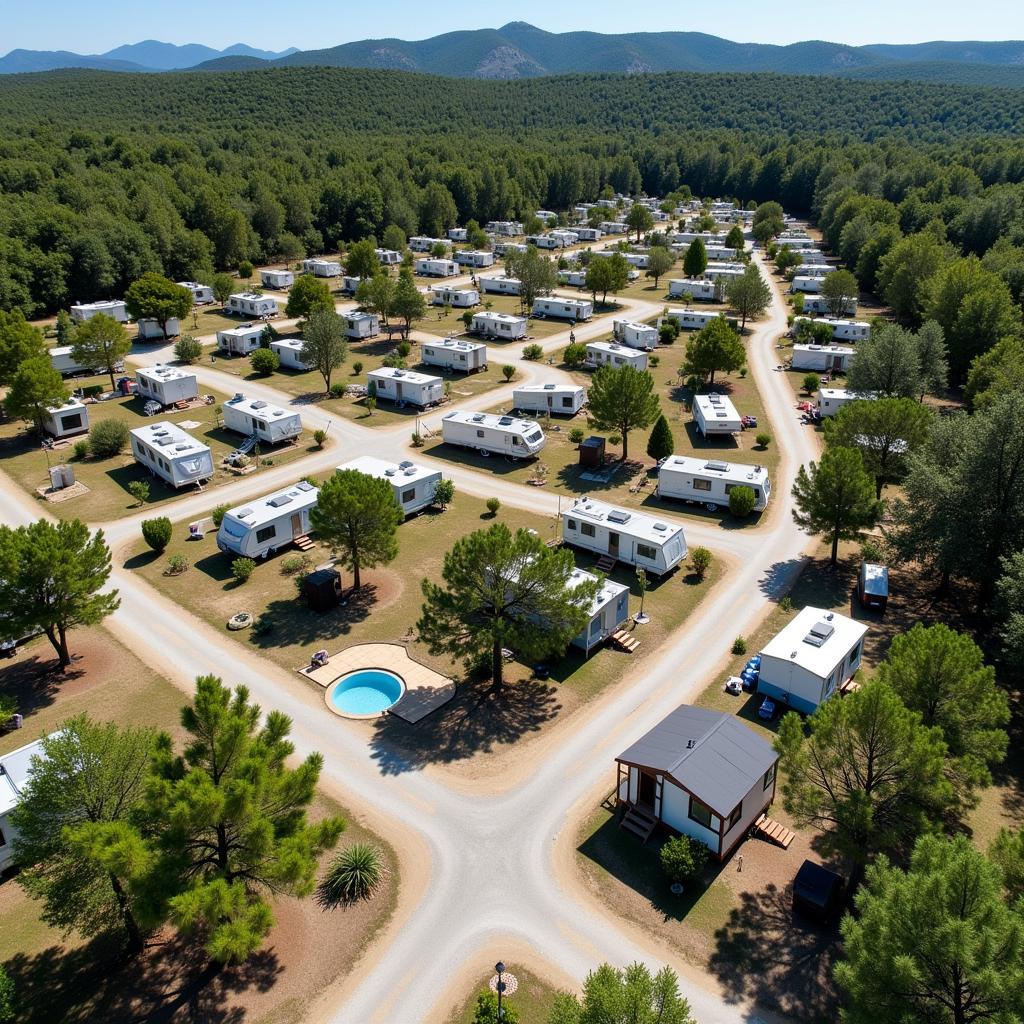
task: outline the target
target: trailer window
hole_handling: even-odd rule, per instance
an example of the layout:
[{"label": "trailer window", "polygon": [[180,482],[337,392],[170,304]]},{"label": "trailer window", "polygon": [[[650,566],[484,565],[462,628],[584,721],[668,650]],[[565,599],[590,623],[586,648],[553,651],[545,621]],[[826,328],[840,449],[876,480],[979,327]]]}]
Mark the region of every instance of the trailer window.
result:
[{"label": "trailer window", "polygon": [[593,524],[582,522],[580,526],[581,533],[585,536],[594,537],[595,535],[595,529]]},{"label": "trailer window", "polygon": [[638,557],[642,557],[653,561],[656,557],[656,551],[654,547],[639,543],[636,546],[636,553]]},{"label": "trailer window", "polygon": [[415,499],[416,492],[414,487],[403,492],[402,491],[401,500],[403,503],[410,502]]},{"label": "trailer window", "polygon": [[567,528],[572,531],[576,531],[577,527],[576,521],[570,518],[566,519]]},{"label": "trailer window", "polygon": [[532,443],[542,440],[542,432],[538,430],[528,435],[527,439]]},{"label": "trailer window", "polygon": [[239,538],[245,535],[247,528],[245,524],[237,520],[226,518],[222,522],[222,527],[227,534],[233,537]]},{"label": "trailer window", "polygon": [[276,527],[272,524],[256,531],[256,539],[258,543],[262,543],[275,537],[276,533]]},{"label": "trailer window", "polygon": [[485,434],[484,430],[477,429],[476,433],[476,437],[482,438],[486,435]]},{"label": "trailer window", "polygon": [[694,478],[693,485],[694,490],[701,491],[710,492],[712,487],[712,482],[706,479]]},{"label": "trailer window", "polygon": [[773,783],[775,779],[776,768],[776,764],[774,764],[765,773],[763,777],[763,790],[766,791]]}]

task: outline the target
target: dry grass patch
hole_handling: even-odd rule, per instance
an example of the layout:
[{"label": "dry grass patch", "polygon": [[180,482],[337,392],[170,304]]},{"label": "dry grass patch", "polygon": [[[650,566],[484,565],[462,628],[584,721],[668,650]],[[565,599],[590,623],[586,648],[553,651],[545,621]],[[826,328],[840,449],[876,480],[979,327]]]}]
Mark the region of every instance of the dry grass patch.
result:
[{"label": "dry grass patch", "polygon": [[[505,1004],[514,1007],[522,1024],[546,1024],[559,990],[543,978],[524,967],[511,962],[506,965],[508,973],[515,977],[517,984],[515,993],[503,997]],[[448,1017],[445,1024],[473,1024],[477,996],[486,990],[494,972],[490,971],[482,974],[462,1003]]]}]

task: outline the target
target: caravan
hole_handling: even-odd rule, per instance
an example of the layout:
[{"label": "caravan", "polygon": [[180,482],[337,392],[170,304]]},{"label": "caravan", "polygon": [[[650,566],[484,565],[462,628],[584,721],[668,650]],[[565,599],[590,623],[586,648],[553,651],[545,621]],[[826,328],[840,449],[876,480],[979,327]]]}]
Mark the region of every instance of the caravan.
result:
[{"label": "caravan", "polygon": [[292,271],[283,269],[264,269],[260,271],[261,284],[265,287],[278,290],[286,290],[292,287],[294,283],[294,274]]},{"label": "caravan", "polygon": [[300,436],[302,431],[301,420],[299,414],[290,412],[261,400],[249,400],[242,394],[237,394],[223,404],[223,416],[225,428],[246,437],[255,436],[258,440],[267,444],[276,444],[292,440]]},{"label": "caravan", "polygon": [[264,325],[248,323],[235,328],[217,331],[217,347],[229,355],[247,355],[259,348],[262,335],[266,329]]},{"label": "caravan", "polygon": [[305,341],[299,338],[290,337],[274,339],[270,344],[270,350],[277,353],[281,367],[294,370],[305,371],[314,368],[303,361],[301,356]]},{"label": "caravan", "polygon": [[98,314],[103,314],[123,323],[129,319],[125,302],[121,300],[101,300],[96,302],[75,304],[70,307],[70,314],[73,321],[77,323],[83,322]]},{"label": "caravan", "polygon": [[479,291],[470,288],[462,289],[449,286],[439,285],[430,289],[431,304],[437,306],[450,306],[454,308],[469,309],[480,303]]},{"label": "caravan", "polygon": [[379,333],[380,327],[379,317],[375,314],[363,312],[352,311],[342,314],[345,324],[344,332],[346,337],[356,339],[363,339],[375,337]]},{"label": "caravan", "polygon": [[566,299],[555,297],[542,297],[535,300],[532,310],[533,317],[545,317],[565,319],[575,322],[589,320],[593,315],[593,303],[587,300],[577,299]]},{"label": "caravan", "polygon": [[586,344],[586,364],[595,367],[607,366],[618,367],[624,365],[631,365],[640,370],[646,370],[648,365],[648,357],[645,351],[625,347],[613,342],[598,341]]},{"label": "caravan", "polygon": [[488,311],[476,313],[473,317],[469,329],[471,333],[480,334],[486,337],[493,337],[505,340],[518,340],[526,337],[527,329],[527,321],[525,317],[499,312]]},{"label": "caravan", "polygon": [[[700,330],[712,321],[725,314],[715,311],[703,311],[686,308],[669,308],[666,312],[664,319],[673,319],[683,330]],[[726,318],[727,323],[735,329],[737,323],[734,318]]]},{"label": "caravan", "polygon": [[688,298],[694,301],[716,301],[717,288],[714,281],[699,279],[670,279],[668,293],[670,298]]},{"label": "caravan", "polygon": [[414,261],[414,271],[417,275],[439,277],[451,277],[459,274],[459,265],[452,260],[437,258],[422,258]]},{"label": "caravan", "polygon": [[829,373],[846,372],[855,355],[855,349],[836,345],[802,344],[793,344],[791,366],[793,370],[815,371]]},{"label": "caravan", "polygon": [[161,325],[160,321],[152,318],[142,318],[137,321],[137,327],[138,331],[137,338],[141,341],[166,340],[166,339],[180,336],[181,332],[179,318],[173,317],[167,320],[165,325]]},{"label": "caravan", "polygon": [[480,292],[484,294],[490,293],[519,296],[521,288],[521,282],[517,279],[502,275],[503,276],[478,276],[477,281]]},{"label": "caravan", "polygon": [[515,458],[525,458],[537,455],[547,442],[543,432],[535,422],[512,417],[481,413],[452,411],[442,418],[443,438],[446,443],[475,450],[485,455],[492,453],[501,454]]},{"label": "caravan", "polygon": [[276,316],[279,310],[277,302],[271,297],[252,292],[230,294],[226,307],[228,312],[240,315],[267,318]]},{"label": "caravan", "polygon": [[[625,624],[629,618],[629,587],[621,583],[605,578],[600,581],[600,588],[588,610],[589,619],[583,630],[570,642],[581,649],[587,655]],[[567,581],[567,589],[573,589],[583,583],[591,583],[599,578],[583,569],[575,568]]]},{"label": "caravan", "polygon": [[551,383],[524,385],[513,390],[512,401],[513,407],[519,410],[557,415],[574,416],[583,406],[586,400],[586,390],[579,385]]},{"label": "caravan", "polygon": [[459,250],[454,253],[454,259],[460,266],[478,269],[494,266],[495,257],[492,252],[484,250]]},{"label": "caravan", "polygon": [[440,403],[444,397],[444,383],[442,378],[413,371],[390,367],[382,367],[368,373],[367,378],[373,385],[377,399],[385,399],[395,403],[400,408],[407,404],[425,408]]},{"label": "caravan", "polygon": [[137,394],[146,399],[157,402],[160,406],[165,408],[178,402],[188,402],[198,397],[199,391],[196,374],[183,369],[163,364],[158,364],[153,366],[139,368],[136,372],[135,379]]},{"label": "caravan", "polygon": [[649,351],[658,347],[659,337],[657,328],[647,324],[624,320],[613,320],[613,336],[616,341],[631,348]]},{"label": "caravan", "polygon": [[211,451],[208,446],[199,442],[171,421],[161,421],[130,430],[132,453],[139,464],[174,488],[207,482],[213,475],[214,471]]},{"label": "caravan", "polygon": [[830,317],[826,316],[815,319],[804,316],[795,316],[793,322],[795,328],[802,324],[824,324],[829,326],[832,331],[833,338],[837,340],[848,341],[868,340],[871,335],[871,327],[870,322]]},{"label": "caravan", "polygon": [[47,408],[43,424],[44,430],[53,437],[59,439],[88,431],[89,427],[89,420],[87,407],[76,399],[70,398],[60,406]]},{"label": "caravan", "polygon": [[363,456],[338,466],[336,471],[353,470],[374,478],[386,480],[392,487],[395,499],[407,517],[428,507],[433,503],[437,485],[443,480],[440,470],[415,465],[412,461],[404,460],[397,464],[369,456]]},{"label": "caravan", "polygon": [[303,272],[319,278],[333,278],[342,276],[342,268],[341,263],[320,258],[309,258],[302,261],[302,268]]},{"label": "caravan", "polygon": [[705,440],[710,434],[735,434],[741,432],[743,428],[742,419],[729,398],[718,394],[695,395],[692,408],[694,422]]},{"label": "caravan", "polygon": [[304,479],[295,484],[227,511],[222,520],[216,538],[218,548],[225,553],[251,558],[267,558],[278,550],[306,537],[310,530],[309,512],[316,504],[319,493],[317,488]]},{"label": "caravan", "polygon": [[436,366],[468,373],[486,369],[488,356],[486,344],[449,338],[442,341],[432,342],[424,342],[421,346],[421,362],[426,365]]},{"label": "caravan", "polygon": [[216,300],[211,286],[192,281],[177,282],[180,287],[186,288],[192,293],[194,305],[203,305],[212,303]]},{"label": "caravan", "polygon": [[770,480],[767,469],[761,466],[730,463],[682,456],[670,456],[660,465],[656,492],[659,497],[680,500],[704,505],[710,512],[729,505],[729,492],[735,487],[748,486],[755,494],[754,511],[761,512],[766,508],[771,492]]}]

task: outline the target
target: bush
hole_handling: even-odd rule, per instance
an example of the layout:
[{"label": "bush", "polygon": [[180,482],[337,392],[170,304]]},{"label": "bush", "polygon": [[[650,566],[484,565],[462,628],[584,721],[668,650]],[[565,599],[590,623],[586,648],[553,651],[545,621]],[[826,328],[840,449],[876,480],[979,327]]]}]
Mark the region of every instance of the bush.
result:
[{"label": "bush", "polygon": [[611,434],[608,438],[608,443],[615,447],[619,446],[623,440],[619,434]]},{"label": "bush", "polygon": [[73,458],[80,461],[85,459],[89,452],[89,442],[85,439],[80,439],[73,444]]},{"label": "bush", "polygon": [[382,858],[378,849],[371,844],[357,842],[337,854],[318,888],[317,898],[322,907],[329,908],[370,898],[380,885],[383,878]]},{"label": "bush", "polygon": [[583,343],[575,342],[567,346],[563,355],[563,361],[567,366],[574,367],[583,364],[586,358],[586,347]]},{"label": "bush", "polygon": [[254,267],[251,261],[247,260],[243,260],[238,263],[238,272],[240,279],[247,280],[252,278],[254,271]]},{"label": "bush", "polygon": [[280,365],[279,355],[271,350],[261,348],[254,351],[250,356],[250,363],[253,371],[262,376],[268,376],[278,370]]},{"label": "bush", "polygon": [[179,575],[188,569],[189,565],[188,560],[182,555],[176,554],[168,557],[167,569],[164,575]]},{"label": "bush", "polygon": [[533,343],[526,346],[523,351],[523,358],[530,361],[536,361],[541,359],[543,355],[543,350],[540,344]]},{"label": "bush", "polygon": [[175,344],[173,349],[176,360],[187,365],[193,363],[201,357],[203,349],[202,343],[191,335],[185,334],[180,336]]},{"label": "bush", "polygon": [[403,361],[407,359],[410,354],[412,349],[411,345],[408,341],[404,340],[396,346],[396,353]]},{"label": "bush", "polygon": [[658,367],[660,363],[660,357],[653,354],[649,356],[649,364],[652,369]]},{"label": "bush", "polygon": [[730,513],[738,518],[745,518],[750,515],[756,502],[756,495],[752,488],[743,485],[733,487],[729,494],[729,505]]},{"label": "bush", "polygon": [[820,379],[818,375],[813,373],[809,373],[803,378],[802,385],[803,390],[808,394],[813,394],[820,386]]},{"label": "bush", "polygon": [[779,605],[780,609],[785,612],[789,612],[792,608],[792,598],[788,595],[786,595],[780,600]]},{"label": "bush", "polygon": [[585,433],[583,429],[579,427],[575,427],[570,429],[568,436],[570,442],[575,445],[581,444],[585,437]]},{"label": "bush", "polygon": [[731,653],[734,655],[741,656],[747,654],[747,642],[745,638],[741,636],[737,636],[734,641],[731,648]]},{"label": "bush", "polygon": [[496,516],[500,508],[501,504],[499,500],[495,497],[491,497],[486,500],[486,507],[491,516]]},{"label": "bush", "polygon": [[333,382],[330,387],[329,394],[335,398],[340,398],[344,396],[346,391],[346,385],[341,382]]},{"label": "bush", "polygon": [[878,563],[882,563],[886,560],[882,547],[879,542],[872,538],[867,538],[862,542],[860,551],[862,559],[869,562]]},{"label": "bush", "polygon": [[131,481],[128,485],[128,490],[138,505],[143,505],[149,499],[150,493],[150,486],[148,482],[144,481]]},{"label": "bush", "polygon": [[219,504],[210,512],[210,517],[215,527],[219,529],[225,515],[230,507],[228,504]]},{"label": "bush", "polygon": [[376,396],[368,395],[364,402],[367,413],[368,416],[372,415],[376,407]]},{"label": "bush", "polygon": [[755,440],[758,446],[762,449],[767,449],[771,441],[771,435],[765,432],[761,432],[756,435]]},{"label": "bush", "polygon": [[231,567],[231,573],[234,579],[240,583],[244,583],[248,581],[256,569],[256,563],[252,558],[243,557],[232,560]]},{"label": "bush", "polygon": [[706,845],[686,834],[668,839],[660,850],[660,858],[662,870],[671,883],[686,883],[700,876],[709,860],[709,851]]},{"label": "bush", "polygon": [[435,490],[433,498],[433,502],[438,505],[443,509],[453,500],[454,494],[454,482],[450,479],[441,479],[435,486]]},{"label": "bush", "polygon": [[515,367],[509,363],[502,366],[502,373],[506,381],[511,381],[511,380],[515,374]]},{"label": "bush", "polygon": [[98,422],[90,429],[88,437],[88,446],[90,454],[96,458],[106,458],[116,456],[127,446],[129,439],[129,428],[125,422],[114,419],[107,419]]},{"label": "bush", "polygon": [[305,554],[294,554],[285,557],[280,564],[280,571],[282,575],[293,575],[308,569],[311,563],[311,559],[309,555]]},{"label": "bush", "polygon": [[313,439],[318,448],[322,448],[326,442],[327,436],[327,431],[321,428],[319,428],[313,431]]},{"label": "bush", "polygon": [[745,379],[747,377],[749,370],[747,366],[742,366],[739,371],[739,375],[741,379]]},{"label": "bush", "polygon": [[148,546],[155,552],[162,553],[170,542],[172,534],[172,525],[170,519],[166,517],[161,517],[142,521],[141,526],[142,535]]},{"label": "bush", "polygon": [[421,434],[417,431],[413,431],[411,434],[411,442],[414,448],[418,448],[423,446],[423,440]]},{"label": "bush", "polygon": [[363,370],[364,363],[358,360],[352,363],[352,373],[357,376],[361,374]]},{"label": "bush", "polygon": [[659,343],[666,345],[674,344],[679,335],[679,325],[677,321],[673,319],[666,319],[658,329]]},{"label": "bush", "polygon": [[703,580],[706,576],[709,570],[713,560],[712,552],[707,548],[702,546],[694,549],[690,552],[692,569],[699,580]]}]

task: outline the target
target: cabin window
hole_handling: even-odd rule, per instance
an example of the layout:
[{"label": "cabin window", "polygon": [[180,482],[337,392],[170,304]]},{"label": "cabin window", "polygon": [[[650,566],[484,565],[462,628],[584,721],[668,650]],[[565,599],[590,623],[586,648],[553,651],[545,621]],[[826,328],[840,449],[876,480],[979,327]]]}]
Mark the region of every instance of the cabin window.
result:
[{"label": "cabin window", "polygon": [[851,669],[857,664],[860,658],[862,646],[862,640],[859,640],[851,652],[849,659],[849,665]]},{"label": "cabin window", "polygon": [[766,791],[774,783],[776,772],[776,765],[774,762],[771,767],[766,771],[763,777],[763,791]]},{"label": "cabin window", "polygon": [[572,519],[567,517],[566,522],[568,529],[572,531],[576,531],[577,527],[576,521]]},{"label": "cabin window", "polygon": [[742,800],[729,815],[725,831],[727,833],[732,830],[742,817]]},{"label": "cabin window", "polygon": [[711,490],[711,482],[712,481],[698,478],[694,478],[693,485],[694,490],[710,492]]},{"label": "cabin window", "polygon": [[712,810],[691,794],[689,812],[689,817],[706,828],[711,828],[712,814]]},{"label": "cabin window", "polygon": [[263,543],[275,537],[276,533],[276,527],[272,524],[256,531],[256,539],[258,543]]},{"label": "cabin window", "polygon": [[581,532],[584,536],[595,537],[595,529],[593,524],[583,522],[580,528]]},{"label": "cabin window", "polygon": [[476,436],[480,438],[484,438],[485,434],[484,430],[478,429],[476,432]]},{"label": "cabin window", "polygon": [[571,396],[564,396],[562,399],[562,406],[565,408],[571,408],[573,400]]},{"label": "cabin window", "polygon": [[401,501],[404,503],[410,502],[414,500],[416,494],[415,487],[402,492]]},{"label": "cabin window", "polygon": [[636,546],[636,552],[637,556],[654,561],[656,557],[656,551],[654,547],[639,543]]}]

